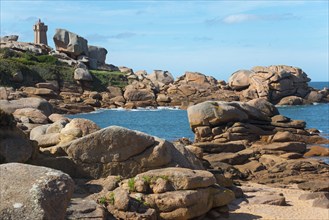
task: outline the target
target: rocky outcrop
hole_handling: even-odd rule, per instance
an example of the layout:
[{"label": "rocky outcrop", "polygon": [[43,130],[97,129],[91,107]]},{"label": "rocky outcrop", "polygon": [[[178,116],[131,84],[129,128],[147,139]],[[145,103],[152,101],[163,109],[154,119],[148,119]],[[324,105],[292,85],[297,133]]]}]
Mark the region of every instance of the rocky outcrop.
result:
[{"label": "rocky outcrop", "polygon": [[172,75],[169,71],[155,70],[154,70],[152,74],[151,74],[146,77],[149,78],[156,86],[161,87],[165,85],[169,85],[169,84],[174,82],[174,79]]},{"label": "rocky outcrop", "polygon": [[89,45],[88,47],[89,61],[89,67],[92,69],[97,69],[97,68],[102,66],[105,65],[106,56],[108,52],[107,51],[105,48],[101,47],[93,46]]},{"label": "rocky outcrop", "polygon": [[224,207],[232,201],[235,197],[233,192],[228,189],[216,185],[216,178],[210,172],[199,170],[195,171],[183,168],[167,168],[163,169],[153,170],[139,174],[131,179],[125,180],[120,183],[120,187],[116,188],[109,196],[104,198],[108,211],[113,214],[116,218],[123,219],[131,218],[138,219],[191,219],[202,216],[206,216],[207,212],[213,209]]},{"label": "rocky outcrop", "polygon": [[196,72],[185,72],[185,74],[177,79],[176,81],[171,84],[161,87],[158,96],[167,97],[165,102],[160,102],[161,98],[157,104],[163,105],[180,106],[185,109],[190,105],[196,104],[208,100],[221,100],[230,101],[237,100],[240,98],[232,91],[221,89],[222,85],[214,78],[209,76],[205,76],[204,74]]},{"label": "rocky outcrop", "polygon": [[133,83],[125,87],[125,91],[123,96],[127,103],[131,103],[132,108],[139,107],[154,106],[156,105],[155,100],[155,96],[151,86],[143,83],[142,82],[134,81]]},{"label": "rocky outcrop", "polygon": [[76,58],[81,55],[87,55],[88,57],[88,44],[87,40],[80,36],[64,29],[56,29],[56,31],[53,38],[56,48],[57,51],[65,53],[71,57]]},{"label": "rocky outcrop", "polygon": [[41,55],[44,54],[48,54],[51,50],[52,49],[48,46],[43,44],[38,44],[22,42],[12,41],[1,41],[0,43],[0,47],[3,48],[9,48],[16,51],[26,52],[30,52]]},{"label": "rocky outcrop", "polygon": [[16,109],[14,113],[13,114],[15,118],[18,118],[18,120],[23,121],[27,118],[27,122],[31,122],[37,124],[46,124],[48,123],[48,119],[47,117],[41,110],[33,108],[22,108],[20,109]]},{"label": "rocky outcrop", "polygon": [[6,219],[64,219],[66,214],[66,210],[73,192],[74,186],[74,182],[68,175],[56,170],[43,167],[39,167],[35,166],[16,163],[0,164],[1,181],[0,192],[1,196],[0,211],[1,218]]},{"label": "rocky outcrop", "polygon": [[18,35],[8,35],[10,36],[6,36],[0,37],[0,42],[6,42],[13,41],[17,41],[19,37]]},{"label": "rocky outcrop", "polygon": [[64,152],[59,148],[55,146],[67,143],[73,140],[92,133],[100,129],[95,123],[89,120],[85,119],[76,118],[69,121],[66,117],[51,124],[44,125],[33,128],[30,133],[30,139],[36,141],[41,149],[40,150],[44,152],[48,152],[54,155]]},{"label": "rocky outcrop", "polygon": [[190,125],[195,134],[195,143],[191,145],[201,149],[203,158],[210,163],[212,168],[222,170],[227,175],[232,176],[231,169],[223,169],[224,166],[233,167],[239,171],[235,174],[238,178],[244,178],[255,179],[263,183],[288,181],[287,182],[295,181],[289,176],[298,176],[301,182],[306,181],[310,178],[318,178],[322,180],[329,177],[325,173],[329,169],[328,165],[320,161],[303,158],[303,154],[307,151],[306,144],[323,143],[329,142],[329,140],[310,132],[305,129],[306,122],[298,120],[293,120],[279,114],[278,110],[271,104],[264,99],[258,99],[246,103],[240,102],[218,102],[210,101],[201,103],[188,108],[188,116]]},{"label": "rocky outcrop", "polygon": [[305,98],[311,91],[307,84],[310,80],[307,75],[302,69],[296,67],[281,65],[277,66],[268,66],[270,67],[258,66],[254,67],[249,71],[241,70],[233,73],[229,81],[229,86],[233,89],[239,90],[243,90],[242,97],[245,100],[260,98],[265,98],[269,101],[273,103],[277,103],[283,98],[289,96],[295,96]]},{"label": "rocky outcrop", "polygon": [[74,72],[74,79],[78,81],[93,81],[92,75],[89,72],[87,68],[76,68]]}]

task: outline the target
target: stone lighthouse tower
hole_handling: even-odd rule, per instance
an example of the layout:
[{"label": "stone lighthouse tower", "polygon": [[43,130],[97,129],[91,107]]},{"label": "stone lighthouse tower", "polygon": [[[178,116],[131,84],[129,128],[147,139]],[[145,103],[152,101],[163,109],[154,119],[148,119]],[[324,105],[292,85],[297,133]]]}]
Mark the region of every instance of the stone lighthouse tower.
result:
[{"label": "stone lighthouse tower", "polygon": [[34,43],[37,44],[43,44],[47,45],[47,35],[46,33],[48,29],[48,26],[46,25],[39,19],[37,23],[34,26],[33,24],[34,36]]}]

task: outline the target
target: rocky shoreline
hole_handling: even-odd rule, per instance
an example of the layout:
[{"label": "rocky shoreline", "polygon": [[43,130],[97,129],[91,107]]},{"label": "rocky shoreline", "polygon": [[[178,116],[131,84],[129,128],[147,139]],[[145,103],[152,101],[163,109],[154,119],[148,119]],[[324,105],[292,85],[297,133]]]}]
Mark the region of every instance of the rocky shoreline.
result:
[{"label": "rocky shoreline", "polygon": [[[2,203],[0,209],[1,215],[7,218],[16,217],[46,218],[55,211],[44,207],[56,207],[56,219],[94,218],[103,219],[218,219],[227,216],[233,205],[242,198],[251,201],[239,186],[247,181],[255,182],[277,187],[285,187],[295,184],[302,190],[311,191],[308,195],[313,198],[312,207],[328,208],[328,191],[329,165],[315,159],[309,159],[303,155],[311,152],[306,149],[306,144],[329,143],[327,139],[320,136],[316,129],[305,129],[305,122],[291,119],[279,114],[275,106],[264,99],[257,99],[246,102],[238,102],[208,101],[189,107],[187,111],[191,128],[195,133],[195,143],[183,139],[173,143],[139,132],[116,126],[101,129],[94,123],[86,119],[69,119],[55,113],[51,114],[51,104],[38,98],[29,98],[19,106],[29,105],[36,112],[26,115],[26,108],[15,110],[14,116],[1,110],[1,139],[0,146],[1,164],[1,175],[6,175],[6,180],[1,188],[1,193],[8,203]],[[26,117],[30,124],[37,123],[42,119],[37,113],[49,111],[46,119],[53,122],[41,125],[35,124],[29,133],[29,137],[17,126],[15,118]],[[285,197],[277,194],[255,197],[262,204],[268,204],[276,206],[286,206]],[[31,213],[28,211],[34,197],[41,195],[36,204],[40,211]],[[13,192],[18,186],[23,193],[21,198],[13,197]],[[46,185],[38,185],[41,191],[28,191],[29,187],[35,187],[40,181]],[[319,148],[323,155],[328,155],[328,148]],[[63,200],[70,201],[59,206],[55,203]],[[31,176],[41,175],[35,181],[31,180]],[[25,176],[21,174],[25,170],[29,170]],[[17,182],[13,187],[12,180]]]},{"label": "rocky shoreline", "polygon": [[[168,71],[155,70],[150,76],[144,71],[135,72],[129,68],[105,64],[106,49],[88,45],[86,40],[60,28],[54,36],[56,52],[45,46],[18,42],[16,37],[1,43],[1,61],[9,68],[1,69],[0,106],[0,174],[2,181],[0,188],[1,199],[0,214],[3,219],[196,219],[220,219],[225,218],[242,210],[254,208],[249,206],[242,207],[242,200],[252,204],[276,207],[289,206],[290,196],[275,192],[264,194],[256,193],[268,187],[288,188],[294,186],[306,192],[298,191],[301,200],[313,200],[308,205],[309,209],[325,210],[329,209],[329,165],[310,156],[329,156],[329,149],[317,146],[308,149],[306,145],[328,144],[329,140],[320,136],[317,129],[306,129],[306,122],[292,119],[280,114],[275,105],[289,105],[310,104],[316,102],[329,102],[329,89],[316,90],[308,86],[309,78],[300,68],[284,66],[255,67],[251,69],[234,72],[227,83],[196,72],[187,72],[176,81]],[[190,126],[195,135],[194,142],[184,139],[172,142],[140,132],[117,126],[112,126],[102,129],[92,121],[80,118],[68,119],[62,115],[93,111],[98,108],[127,108],[150,107],[179,106],[187,111]],[[70,47],[64,43],[71,42],[76,38],[75,47]],[[266,213],[258,218],[277,218]],[[266,184],[259,191],[255,183]],[[284,218],[292,218],[299,215],[293,214]],[[319,211],[319,217],[323,217],[323,212]],[[64,36],[72,38],[68,41]]]}]

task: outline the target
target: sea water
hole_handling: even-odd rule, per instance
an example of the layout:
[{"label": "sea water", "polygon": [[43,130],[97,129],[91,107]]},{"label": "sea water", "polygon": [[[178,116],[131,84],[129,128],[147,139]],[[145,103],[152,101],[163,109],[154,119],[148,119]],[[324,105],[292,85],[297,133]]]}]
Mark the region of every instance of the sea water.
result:
[{"label": "sea water", "polygon": [[157,109],[135,109],[131,110],[119,109],[109,109],[99,110],[92,113],[86,113],[68,116],[71,118],[85,118],[93,121],[102,128],[114,125],[125,127],[130,129],[144,132],[148,134],[172,141],[184,137],[188,138],[193,141],[194,135],[189,126],[187,115],[187,111],[174,108],[159,108]]},{"label": "sea water", "polygon": [[[193,140],[194,135],[189,126],[187,114],[186,110],[182,110],[173,108],[161,108],[157,109],[136,109],[132,110],[118,109],[104,109],[89,113],[70,115],[67,117],[74,118],[85,118],[93,121],[102,128],[114,125],[122,126],[130,129],[142,131],[151,135],[166,139],[171,141],[180,138],[185,137]],[[329,137],[329,104],[324,104],[320,104],[297,106],[277,107],[280,113],[281,114],[295,120],[304,120],[307,124],[307,128],[315,128],[319,130],[323,136]]]}]

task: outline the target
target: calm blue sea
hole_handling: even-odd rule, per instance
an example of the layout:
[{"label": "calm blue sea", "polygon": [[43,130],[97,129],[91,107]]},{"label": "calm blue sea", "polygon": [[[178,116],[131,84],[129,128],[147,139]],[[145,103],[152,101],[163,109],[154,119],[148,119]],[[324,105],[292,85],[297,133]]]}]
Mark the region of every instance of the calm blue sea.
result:
[{"label": "calm blue sea", "polygon": [[[91,113],[73,115],[67,116],[71,118],[84,118],[92,120],[102,128],[113,125],[123,126],[130,129],[137,130],[165,139],[172,141],[184,137],[186,137],[193,141],[194,135],[189,126],[186,110],[160,108],[158,109],[146,109],[128,110],[120,109],[110,110],[112,109],[101,110]],[[316,128],[320,130],[322,135],[329,138],[329,104],[316,104],[314,105],[279,107],[280,114],[284,115],[293,119],[303,120],[307,122],[307,128]],[[321,89],[325,87],[329,87],[329,82],[313,82],[309,84],[316,88]]]},{"label": "calm blue sea", "polygon": [[[131,110],[117,109],[113,110],[111,109],[101,110],[91,113],[78,114],[68,116],[71,118],[85,118],[93,121],[103,128],[112,125],[117,125],[140,131],[169,140],[174,140],[182,137],[186,137],[193,140],[194,135],[189,126],[186,110],[161,108],[159,109],[143,109]],[[293,119],[303,120],[307,122],[307,128],[316,128],[320,130],[323,135],[329,137],[329,104],[316,104],[314,105],[295,106],[283,107],[278,107],[280,114],[284,115]]]},{"label": "calm blue sea", "polygon": [[188,138],[193,140],[194,135],[189,126],[186,110],[162,108],[157,109],[135,109],[131,110],[117,109],[111,109],[101,110],[91,113],[80,114],[68,116],[71,118],[84,118],[92,120],[102,128],[112,125],[116,125],[125,127],[130,129],[137,130],[162,138],[169,140],[175,140],[184,137]]},{"label": "calm blue sea", "polygon": [[321,89],[320,90],[324,88],[324,87],[329,88],[329,82],[309,82],[309,86],[317,89]]}]

